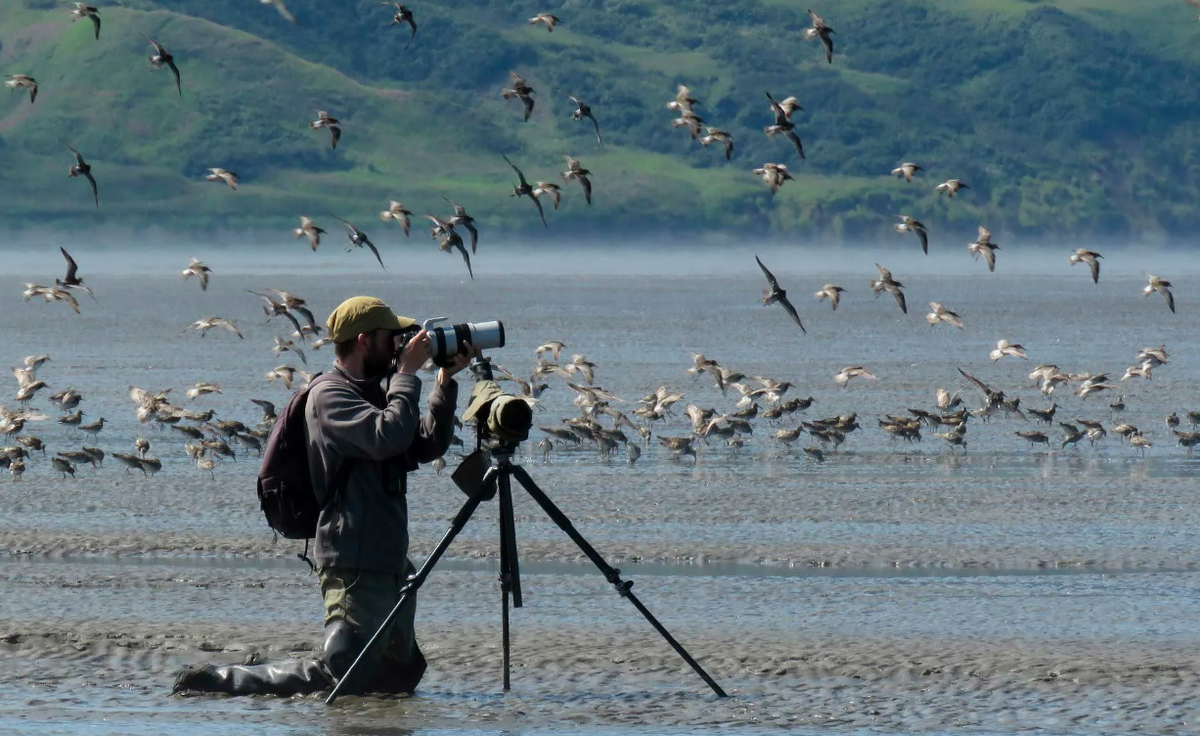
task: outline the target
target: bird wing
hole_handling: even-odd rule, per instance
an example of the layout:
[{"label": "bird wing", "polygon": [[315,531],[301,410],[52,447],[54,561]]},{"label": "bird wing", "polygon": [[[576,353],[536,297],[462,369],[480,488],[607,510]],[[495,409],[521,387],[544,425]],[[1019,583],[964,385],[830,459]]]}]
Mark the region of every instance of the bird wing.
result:
[{"label": "bird wing", "polygon": [[177,85],[177,91],[180,97],[182,96],[181,87],[181,79],[179,70],[173,60],[168,60],[167,64],[171,70],[175,78]]},{"label": "bird wing", "polygon": [[893,281],[892,275],[890,271],[886,268],[877,263],[875,264],[880,275],[880,281]]},{"label": "bird wing", "polygon": [[1175,306],[1173,294],[1166,286],[1161,286],[1157,287],[1159,292],[1163,295],[1167,302],[1171,312],[1175,314]]},{"label": "bird wing", "polygon": [[577,176],[583,188],[587,204],[591,205],[592,185],[589,179],[585,176]]},{"label": "bird wing", "polygon": [[534,108],[535,102],[532,97],[526,95],[521,98],[524,106],[524,115],[523,120],[527,122]]},{"label": "bird wing", "polygon": [[756,261],[764,274],[773,290],[776,291],[780,290],[778,282],[774,275],[762,263],[760,259],[756,256]]},{"label": "bird wing", "polygon": [[801,329],[802,333],[806,334],[806,331],[796,310],[787,298],[784,296],[778,298],[778,302]]},{"label": "bird wing", "polygon": [[787,123],[787,117],[781,105],[773,98],[769,92],[765,92],[766,96],[770,103],[773,114],[775,118],[775,125],[783,125]]},{"label": "bird wing", "polygon": [[75,281],[78,267],[76,262],[74,260],[62,246],[60,246],[60,250],[67,263],[67,271],[64,281],[70,283]]},{"label": "bird wing", "polygon": [[78,165],[82,165],[86,164],[82,156],[78,150],[68,144],[66,144],[64,140],[64,145],[71,151],[72,151],[76,159]]},{"label": "bird wing", "polygon": [[84,175],[89,182],[93,192],[95,204],[98,209],[98,191],[96,182],[93,176],[90,171],[84,172]]},{"label": "bird wing", "polygon": [[594,124],[598,144],[602,145],[603,143],[601,136],[599,125],[597,119],[589,112],[588,116]]},{"label": "bird wing", "polygon": [[895,298],[899,306],[904,314],[907,314],[906,298],[902,291],[898,288],[893,286],[887,290],[895,297]]},{"label": "bird wing", "polygon": [[806,157],[804,152],[802,143],[800,139],[792,129],[785,132],[785,137],[791,141],[796,149],[801,159],[805,159]]},{"label": "bird wing", "polygon": [[991,397],[994,392],[984,383],[978,379],[962,370],[961,368],[956,369],[969,381],[983,392],[986,397]]},{"label": "bird wing", "polygon": [[407,20],[412,30],[411,31],[410,38],[405,48],[408,49],[412,43],[415,39],[415,35],[417,31],[417,25],[414,18],[410,14]]},{"label": "bird wing", "polygon": [[93,14],[89,16],[94,26],[94,31],[95,39],[98,40],[101,28],[101,21],[98,15]]},{"label": "bird wing", "polygon": [[341,130],[339,126],[332,125],[328,126],[331,133],[331,148],[336,149],[341,136]]},{"label": "bird wing", "polygon": [[[477,238],[478,234],[476,228],[472,222],[463,221],[462,224],[471,234],[471,253],[477,253]],[[468,261],[468,267],[469,265],[469,259]],[[464,256],[465,258],[465,251]]]},{"label": "bird wing", "polygon": [[504,159],[516,173],[519,179],[521,186],[524,187],[529,186],[521,170],[517,167],[508,159],[506,155],[502,154],[502,156]]},{"label": "bird wing", "polygon": [[304,333],[299,323],[291,312],[285,309],[282,313],[293,325],[296,329],[297,334],[300,335],[300,339],[303,339]]},{"label": "bird wing", "polygon": [[1094,283],[1098,283],[1098,279],[1100,270],[1100,262],[1094,257],[1088,261]]},{"label": "bird wing", "polygon": [[990,271],[994,272],[995,266],[995,260],[996,258],[994,250],[990,247],[983,247],[981,251]]},{"label": "bird wing", "polygon": [[377,259],[382,268],[386,271],[386,268],[383,263],[379,252],[375,245],[368,239],[364,237],[363,240]]},{"label": "bird wing", "polygon": [[331,217],[340,221],[353,233],[357,231],[353,224],[346,220],[330,213],[329,213]]},{"label": "bird wing", "polygon": [[[544,211],[539,199],[535,196],[531,196],[530,198],[538,209],[539,215],[544,225],[544,226],[548,228],[544,215]],[[523,177],[521,182],[524,182]]]},{"label": "bird wing", "polygon": [[922,227],[918,228],[914,226],[912,229],[918,237],[921,243],[924,254],[928,255],[928,236],[926,230]]},{"label": "bird wing", "polygon": [[465,248],[460,237],[455,245],[462,257],[468,269],[469,276],[473,281],[473,273],[468,252]]},{"label": "bird wing", "polygon": [[825,48],[828,64],[833,62],[834,48],[831,36],[827,33],[821,33],[819,36]]}]

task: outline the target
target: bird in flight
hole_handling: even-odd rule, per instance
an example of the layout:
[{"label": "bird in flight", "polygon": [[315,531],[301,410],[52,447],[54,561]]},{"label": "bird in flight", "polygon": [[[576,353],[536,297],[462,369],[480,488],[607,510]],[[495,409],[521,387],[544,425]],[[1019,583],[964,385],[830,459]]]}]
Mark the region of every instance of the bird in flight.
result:
[{"label": "bird in flight", "polygon": [[152,69],[160,69],[165,65],[171,69],[176,81],[178,95],[182,96],[180,73],[174,61],[174,57],[158,42],[141,32],[142,36],[154,47],[155,51],[149,58],[149,63]]},{"label": "bird in flight", "polygon": [[348,238],[351,244],[345,248],[348,251],[355,247],[367,246],[375,256],[381,267],[386,270],[378,250],[365,233],[348,221],[335,215],[329,215],[342,222],[348,229]]},{"label": "bird in flight", "polygon": [[331,148],[336,149],[341,136],[340,121],[332,117],[324,110],[317,111],[318,120],[310,122],[310,126],[314,131],[323,128],[327,128],[331,134]]},{"label": "bird in flight", "polygon": [[587,103],[555,86],[554,89],[565,95],[575,104],[576,108],[572,114],[572,119],[578,121],[586,117],[590,119],[594,124],[596,136],[598,144],[602,145],[603,143],[598,122]]},{"label": "bird in flight", "polygon": [[512,79],[512,87],[502,90],[502,99],[520,98],[524,106],[524,114],[523,121],[527,122],[534,108],[535,103],[531,95],[537,93],[534,89],[528,85],[525,79],[509,69],[508,73]]},{"label": "bird in flight", "polygon": [[1171,291],[1172,283],[1152,274],[1148,274],[1148,282],[1147,286],[1143,288],[1143,294],[1147,296],[1156,291],[1162,295],[1166,301],[1172,314],[1176,312],[1173,294]]},{"label": "bird in flight", "polygon": [[549,13],[540,13],[533,17],[528,19],[528,23],[531,25],[536,25],[540,23],[545,25],[548,32],[552,32],[555,26],[561,22],[559,18]]},{"label": "bird in flight", "polygon": [[917,236],[921,243],[924,254],[928,255],[928,237],[925,225],[918,221],[907,215],[899,215],[900,223],[895,224],[894,229],[899,233],[911,232]]},{"label": "bird in flight", "polygon": [[411,28],[410,38],[404,49],[407,49],[411,46],[417,31],[417,26],[412,11],[402,4],[398,2],[384,2],[383,5],[391,5],[395,8],[391,24],[392,26],[407,23]]},{"label": "bird in flight", "polygon": [[11,89],[26,88],[29,92],[31,105],[35,102],[38,91],[38,84],[33,77],[23,74],[8,75],[4,85]]},{"label": "bird in flight", "polygon": [[776,278],[765,266],[756,255],[756,261],[767,280],[770,288],[765,290],[761,303],[766,306],[777,303],[783,308],[800,328],[802,333],[807,333],[796,310],[787,298],[786,291],[781,288]]},{"label": "bird in flight", "polygon": [[808,41],[818,37],[824,46],[828,63],[832,64],[834,52],[834,47],[831,36],[835,31],[827,25],[822,17],[818,15],[812,10],[808,8],[807,12],[813,24],[811,28],[804,30],[804,36]]},{"label": "bird in flight", "polygon": [[70,166],[69,171],[69,177],[73,178],[79,176],[83,176],[89,181],[94,197],[96,207],[98,208],[98,191],[96,182],[91,172],[92,167],[87,163],[79,152],[64,141],[64,145],[75,155],[76,163]]},{"label": "bird in flight", "polygon": [[529,184],[520,169],[507,158],[507,156],[502,154],[504,159],[516,173],[519,179],[519,184],[514,186],[510,196],[515,197],[528,196],[537,208],[539,215],[544,226],[548,227],[544,216],[544,212],[541,204],[535,192],[534,187]]},{"label": "bird in flight", "polygon": [[94,26],[94,35],[96,40],[98,40],[101,28],[101,21],[98,14],[99,10],[95,7],[89,6],[81,2],[74,2],[72,9],[68,11],[72,19],[73,23],[84,18],[89,18]]},{"label": "bird in flight", "polygon": [[86,293],[95,300],[94,294],[78,275],[78,266],[76,262],[64,248],[60,245],[60,251],[66,261],[67,266],[67,270],[64,278],[55,280],[57,286],[63,289],[77,289]]},{"label": "bird in flight", "polygon": [[1099,259],[1103,259],[1102,255],[1096,252],[1081,248],[1076,250],[1069,255],[1068,260],[1071,265],[1078,263],[1085,263],[1089,266],[1094,283],[1098,283],[1098,279],[1100,271]]}]

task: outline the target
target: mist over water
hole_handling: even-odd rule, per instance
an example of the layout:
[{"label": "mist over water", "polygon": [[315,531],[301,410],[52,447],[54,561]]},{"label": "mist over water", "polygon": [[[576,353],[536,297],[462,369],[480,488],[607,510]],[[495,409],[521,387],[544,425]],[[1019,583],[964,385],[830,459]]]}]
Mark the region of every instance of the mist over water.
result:
[{"label": "mist over water", "polygon": [[[0,475],[0,731],[15,733],[220,733],[309,734],[673,733],[760,732],[1018,733],[1033,728],[1081,734],[1178,732],[1193,721],[1200,669],[1197,597],[1200,460],[1188,459],[1163,422],[1167,413],[1199,410],[1200,350],[1195,337],[1200,272],[1183,252],[1106,248],[1099,285],[1061,249],[1001,248],[994,275],[959,247],[932,243],[928,258],[910,237],[852,248],[791,247],[781,243],[688,247],[668,239],[611,244],[480,244],[472,283],[459,257],[437,253],[415,231],[411,242],[376,236],[388,272],[332,235],[317,252],[278,240],[144,247],[62,238],[97,300],[81,295],[78,317],[65,305],[21,300],[23,282],[51,283],[64,269],[54,238],[0,251],[0,365],[19,365],[25,355],[51,354],[37,374],[50,385],[30,405],[53,418],[25,426],[54,452],[90,445],[131,453],[134,436],[147,437],[164,470],[148,479],[109,460],[64,480],[35,452],[19,483]],[[740,453],[714,439],[680,462],[652,439],[635,465],[559,441],[543,463],[535,428],[519,459],[598,551],[636,581],[638,594],[735,698],[718,703],[529,499],[518,492],[515,518],[529,601],[515,616],[515,691],[499,694],[495,508],[483,506],[422,592],[417,628],[433,664],[418,699],[372,700],[327,710],[316,701],[169,699],[174,671],[200,661],[235,662],[254,649],[278,660],[319,647],[320,596],[289,543],[272,541],[253,496],[258,457],[246,447],[210,475],[191,464],[178,431],[137,424],[128,387],[171,391],[177,405],[254,425],[260,415],[250,397],[283,404],[290,392],[263,374],[279,364],[324,371],[333,350],[306,348],[308,366],[269,347],[293,328],[281,318],[268,323],[252,290],[286,289],[306,299],[319,322],[346,296],[376,294],[410,317],[505,321],[509,345],[491,357],[527,378],[536,346],[555,338],[596,363],[596,383],[625,400],[622,412],[661,385],[686,394],[654,436],[687,435],[686,403],[732,412],[737,397],[685,372],[695,350],[743,372],[795,383],[785,397],[813,396],[813,408],[780,424],[759,420]],[[1039,363],[1110,375],[1129,406],[1118,420],[1137,424],[1154,444],[1143,455],[1116,438],[1061,450],[1059,426],[1048,427],[1053,453],[1013,435],[1034,425],[1009,416],[970,424],[965,454],[924,431],[921,443],[896,442],[878,428],[876,417],[932,407],[936,387],[957,391],[972,408],[982,397],[955,370],[960,367],[1031,407],[1059,404],[1062,421],[1091,417],[1112,428],[1108,393],[1079,400],[1068,385],[1043,398],[1026,376]],[[409,484],[413,557],[429,552],[463,500],[448,478],[424,466]],[[857,413],[862,428],[821,463],[777,443],[775,430],[843,413]],[[86,419],[108,422],[95,440],[59,425],[46,396],[70,385],[83,392]],[[776,273],[806,322],[804,336],[778,307],[763,308],[756,254]],[[551,427],[578,413],[565,380],[551,375],[534,426]],[[1172,358],[1147,380],[1116,381],[1139,349],[1164,344]],[[877,261],[905,284],[910,314],[902,315],[891,297],[870,298]],[[962,314],[967,329],[930,328],[922,317],[932,299]],[[1146,271],[1174,282],[1179,313],[1172,315],[1159,295],[1141,296]],[[246,339],[216,329],[203,338],[184,327],[209,314],[235,320]],[[207,292],[178,276],[191,255],[214,269]],[[839,389],[833,373],[860,363],[881,379]],[[987,360],[1000,337],[1025,344],[1030,360]],[[837,312],[811,295],[826,282],[848,288]],[[199,380],[216,380],[223,392],[187,401],[185,390]]]}]

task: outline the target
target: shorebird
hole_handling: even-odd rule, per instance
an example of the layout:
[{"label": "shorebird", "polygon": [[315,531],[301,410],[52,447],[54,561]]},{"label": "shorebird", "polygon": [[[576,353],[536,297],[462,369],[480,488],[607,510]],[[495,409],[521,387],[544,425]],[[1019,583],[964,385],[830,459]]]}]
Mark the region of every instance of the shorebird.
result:
[{"label": "shorebird", "polygon": [[995,251],[1001,248],[996,244],[991,241],[991,233],[982,224],[978,228],[978,237],[976,241],[968,245],[967,249],[973,256],[976,261],[981,254],[989,267],[989,271],[994,271],[995,265]]},{"label": "shorebird", "polygon": [[410,38],[404,49],[409,48],[414,40],[417,30],[417,26],[412,11],[402,4],[398,2],[385,2],[381,4],[394,6],[394,11],[392,20],[389,26],[393,26],[407,23],[411,28]]},{"label": "shorebird", "polygon": [[149,64],[151,68],[156,70],[161,69],[164,64],[171,69],[176,81],[178,94],[181,98],[181,82],[180,73],[174,61],[174,57],[158,42],[141,32],[141,34],[154,48],[154,52],[149,58]]},{"label": "shorebird", "polygon": [[383,222],[396,221],[401,227],[406,237],[409,236],[411,222],[412,212],[406,208],[402,202],[391,200],[388,209],[380,212],[380,218]]},{"label": "shorebird", "polygon": [[283,337],[275,336],[272,350],[276,355],[281,354],[286,351],[292,352],[299,356],[302,362],[307,366],[307,360],[302,350],[296,346],[294,342]]},{"label": "shorebird", "polygon": [[537,347],[536,352],[536,357],[539,361],[544,353],[551,352],[553,359],[557,361],[562,350],[568,346],[559,341],[550,341]]},{"label": "shorebird", "polygon": [[568,155],[564,155],[567,165],[568,170],[561,173],[561,178],[565,181],[570,181],[574,180],[579,181],[583,189],[587,204],[591,205],[592,185],[589,178],[591,174],[590,170],[583,168],[578,160]]},{"label": "shorebird", "polygon": [[881,293],[886,292],[893,295],[903,314],[907,314],[906,298],[902,290],[903,284],[893,279],[891,272],[876,262],[876,266],[879,272],[879,279],[870,281],[871,290],[876,297]]},{"label": "shorebird", "polygon": [[667,109],[679,112],[686,111],[690,111],[694,105],[700,104],[699,100],[693,96],[689,88],[681,84],[677,86],[677,91],[675,97],[666,104]]},{"label": "shorebird", "polygon": [[1006,356],[1015,357],[1021,359],[1029,359],[1022,345],[1010,343],[1008,340],[1002,339],[997,342],[997,347],[989,353],[990,360],[997,361]]},{"label": "shorebird", "polygon": [[899,233],[911,232],[916,235],[920,242],[924,253],[928,255],[928,237],[926,227],[924,224],[907,215],[897,215],[901,222],[894,225],[894,229]]},{"label": "shorebird", "polygon": [[949,324],[961,330],[965,328],[960,316],[956,313],[945,308],[941,303],[935,302],[928,302],[932,311],[926,315],[926,320],[931,326],[935,326],[942,322]]},{"label": "shorebird", "polygon": [[556,211],[559,206],[561,198],[561,188],[558,184],[538,181],[533,190],[533,197],[540,199],[543,196],[549,196]]},{"label": "shorebird", "polygon": [[1098,283],[1098,279],[1100,271],[1099,259],[1104,258],[1101,254],[1085,249],[1078,249],[1069,255],[1068,260],[1071,265],[1078,263],[1085,263],[1089,266],[1094,283]]},{"label": "shorebird", "polygon": [[232,190],[237,191],[239,180],[237,173],[217,167],[206,169],[209,173],[204,177],[208,181],[220,181],[226,183]]},{"label": "shorebird", "polygon": [[695,460],[697,456],[693,444],[694,438],[690,436],[682,437],[678,437],[658,436],[659,443],[671,451],[673,459],[678,459],[685,454],[691,455]]},{"label": "shorebird", "polygon": [[959,392],[957,391],[952,394],[943,388],[938,388],[935,393],[937,408],[942,411],[951,411],[961,405],[963,401],[959,397]]},{"label": "shorebird", "polygon": [[127,475],[130,469],[137,469],[142,471],[145,476],[146,470],[142,465],[141,458],[131,454],[117,452],[113,452],[112,455],[125,466]]},{"label": "shorebird", "polygon": [[197,383],[192,387],[187,390],[186,395],[189,400],[194,400],[201,396],[213,393],[221,394],[222,392],[220,385],[212,382],[202,381]]},{"label": "shorebird", "polygon": [[134,446],[141,458],[145,458],[150,449],[151,445],[148,439],[139,436],[135,438]]},{"label": "shorebird", "polygon": [[68,304],[76,314],[80,314],[79,304],[76,298],[71,294],[67,290],[55,287],[49,287],[31,283],[26,283],[23,295],[25,302],[36,296],[41,296],[44,302],[48,303],[56,301],[62,301]]},{"label": "shorebird", "polygon": [[770,187],[772,195],[775,195],[784,182],[790,180],[794,180],[786,165],[768,162],[763,164],[761,168],[755,169],[753,173],[760,176],[764,182]]},{"label": "shorebird", "polygon": [[874,381],[880,380],[863,366],[851,366],[842,369],[834,376],[834,380],[837,385],[845,388],[853,378],[861,378]]},{"label": "shorebird", "polygon": [[450,222],[442,220],[433,215],[428,214],[425,216],[433,222],[434,226],[431,230],[435,238],[439,237],[439,249],[443,252],[449,252],[453,249],[457,249],[461,255],[468,269],[469,275],[473,281],[473,272],[468,253],[461,237],[454,229],[454,225]]},{"label": "shorebird", "polygon": [[923,167],[915,163],[906,162],[891,171],[893,176],[899,175],[904,177],[907,182],[912,182],[917,171],[922,171]]},{"label": "shorebird", "polygon": [[824,20],[809,8],[808,13],[813,24],[812,28],[804,29],[804,36],[808,41],[818,37],[824,46],[828,63],[832,64],[834,52],[834,47],[831,36],[835,31],[826,24]]},{"label": "shorebird", "polygon": [[582,100],[570,94],[555,86],[554,89],[565,95],[575,104],[576,108],[572,114],[573,121],[579,121],[585,117],[590,119],[593,123],[598,144],[603,144],[597,119],[594,116],[590,107]]},{"label": "shorebird", "polygon": [[38,84],[33,77],[23,74],[13,74],[6,77],[5,86],[11,89],[16,89],[23,88],[29,91],[31,105],[35,102],[38,91]]},{"label": "shorebird", "polygon": [[244,339],[242,334],[234,323],[226,319],[214,316],[210,316],[196,321],[184,329],[194,329],[200,332],[202,339],[210,329],[217,328],[221,328],[235,334],[240,338]]},{"label": "shorebird", "polygon": [[535,103],[531,96],[537,92],[528,85],[525,79],[513,71],[509,70],[508,72],[512,80],[512,86],[502,90],[502,99],[508,99],[517,98],[521,100],[524,106],[524,112],[523,121],[527,122],[533,110]]},{"label": "shorebird", "polygon": [[828,298],[831,304],[832,310],[836,312],[840,299],[840,294],[846,290],[839,286],[831,284],[825,284],[820,291],[815,292],[814,296],[817,300],[822,301]]},{"label": "shorebird", "polygon": [[102,417],[96,421],[91,423],[78,425],[78,429],[94,436],[98,435],[103,428],[106,420]]},{"label": "shorebird", "polygon": [[732,155],[734,148],[734,138],[730,133],[713,127],[706,127],[705,130],[706,135],[702,136],[698,139],[702,146],[706,147],[714,143],[721,143],[724,147],[727,160],[731,160]]},{"label": "shorebird", "polygon": [[935,188],[939,195],[945,193],[951,199],[962,189],[971,189],[967,184],[958,179],[951,179],[937,185]]},{"label": "shorebird", "polygon": [[94,38],[98,40],[101,28],[101,22],[98,9],[80,2],[72,3],[74,7],[68,11],[73,23],[84,18],[89,18],[93,24],[94,30]]},{"label": "shorebird", "polygon": [[549,13],[540,13],[533,17],[528,19],[528,23],[531,25],[544,24],[548,32],[552,32],[555,26],[561,22],[559,18]]},{"label": "shorebird", "polygon": [[365,244],[375,256],[381,267],[386,271],[378,250],[365,233],[348,221],[335,215],[330,215],[344,224],[348,231],[348,237],[350,244],[345,250],[348,252],[353,248],[360,248]]},{"label": "shorebird", "polygon": [[548,228],[544,215],[543,209],[534,191],[534,187],[529,184],[520,169],[515,166],[506,156],[502,154],[503,158],[515,172],[519,179],[519,184],[514,186],[510,197],[519,197],[524,196],[528,197],[536,206],[544,226]]},{"label": "shorebird", "polygon": [[1028,441],[1031,445],[1038,444],[1044,444],[1049,448],[1049,439],[1047,435],[1040,431],[1028,430],[1014,432],[1015,435]]},{"label": "shorebird", "polygon": [[[774,117],[774,124],[764,127],[764,132],[769,138],[781,133],[793,144],[801,159],[805,158],[802,142],[794,131],[795,125],[790,118],[790,113],[785,111],[783,107],[772,97],[770,93],[766,92],[766,96],[769,101]],[[794,109],[801,109],[797,103]]]},{"label": "shorebird", "polygon": [[1186,448],[1186,457],[1192,457],[1192,451],[1195,446],[1200,443],[1200,434],[1193,432],[1188,432],[1175,430],[1174,433],[1177,438],[1177,444]]},{"label": "shorebird", "polygon": [[1049,426],[1052,423],[1058,407],[1056,403],[1052,403],[1051,407],[1044,409],[1028,408],[1027,410],[1034,418],[1036,423],[1044,423]]},{"label": "shorebird", "polygon": [[762,303],[765,307],[777,302],[800,328],[803,333],[807,333],[796,310],[787,298],[785,290],[781,288],[775,276],[770,272],[756,255],[756,261],[767,280],[770,288],[765,290]]},{"label": "shorebird", "polygon": [[1138,449],[1144,458],[1146,449],[1153,447],[1152,443],[1139,433],[1130,437],[1130,446]]},{"label": "shorebird", "polygon": [[690,109],[682,109],[678,118],[671,120],[672,128],[687,127],[693,140],[697,140],[701,131],[705,129],[705,125],[706,121]]},{"label": "shorebird", "polygon": [[341,136],[341,121],[330,116],[326,111],[318,110],[317,113],[318,119],[309,123],[311,129],[316,130],[323,128],[328,129],[331,135],[331,148],[336,149]]},{"label": "shorebird", "polygon": [[52,467],[61,474],[64,480],[68,474],[73,478],[75,477],[75,468],[68,460],[58,457],[52,457],[51,460]]},{"label": "shorebird", "polygon": [[[320,243],[321,235],[327,232],[318,226],[307,216],[300,215],[300,227],[293,229],[294,238],[307,237],[312,250],[316,251]],[[407,233],[407,225],[405,228]]]},{"label": "shorebird", "polygon": [[985,400],[984,409],[989,410],[998,407],[1005,402],[1004,392],[994,390],[988,385],[972,375],[958,368],[958,372],[984,394]]},{"label": "shorebird", "polygon": [[78,270],[78,266],[76,262],[61,245],[60,250],[67,263],[67,270],[63,279],[55,279],[56,286],[62,289],[76,289],[85,292],[95,300],[93,292],[83,281],[77,274]]},{"label": "shorebird", "polygon": [[1151,361],[1155,366],[1165,364],[1169,361],[1169,356],[1164,345],[1157,348],[1142,348],[1136,356],[1136,360],[1141,361]]},{"label": "shorebird", "polygon": [[74,148],[64,142],[64,145],[75,155],[76,163],[69,167],[69,177],[72,178],[79,176],[83,176],[88,180],[94,195],[95,205],[98,209],[98,190],[96,182],[91,172],[92,168],[90,164],[86,163],[82,155]]},{"label": "shorebird", "polygon": [[266,5],[273,6],[281,16],[288,22],[294,24],[297,22],[296,17],[291,13],[282,0],[260,0],[261,5]]},{"label": "shorebird", "polygon": [[1162,295],[1166,301],[1172,313],[1176,313],[1173,295],[1171,291],[1172,285],[1169,281],[1164,280],[1157,276],[1152,274],[1148,274],[1148,285],[1141,290],[1146,297],[1156,291]]},{"label": "shorebird", "polygon": [[198,280],[203,292],[206,291],[211,270],[205,263],[191,257],[189,266],[181,272],[181,276],[185,280],[190,277],[195,276]]},{"label": "shorebird", "polygon": [[448,197],[442,196],[451,206],[456,214],[448,220],[449,225],[453,227],[462,226],[466,228],[471,234],[471,254],[477,253],[477,229],[475,225],[475,219],[466,212],[465,207],[451,200]]}]

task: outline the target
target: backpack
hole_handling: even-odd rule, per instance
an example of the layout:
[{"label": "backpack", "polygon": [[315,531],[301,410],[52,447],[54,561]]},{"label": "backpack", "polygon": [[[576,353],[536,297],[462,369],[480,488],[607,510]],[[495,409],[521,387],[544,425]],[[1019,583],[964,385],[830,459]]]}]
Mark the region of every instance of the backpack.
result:
[{"label": "backpack", "polygon": [[[310,392],[318,383],[337,380],[354,388],[352,383],[336,373],[326,373],[315,376],[305,388],[293,393],[273,425],[264,450],[262,463],[257,481],[257,491],[260,505],[268,524],[275,533],[289,539],[309,539],[315,536],[319,517],[323,507],[318,501],[313,486],[308,460],[305,412]],[[351,463],[346,460],[339,469],[333,483],[328,486],[332,499],[340,487],[346,480]]]}]

